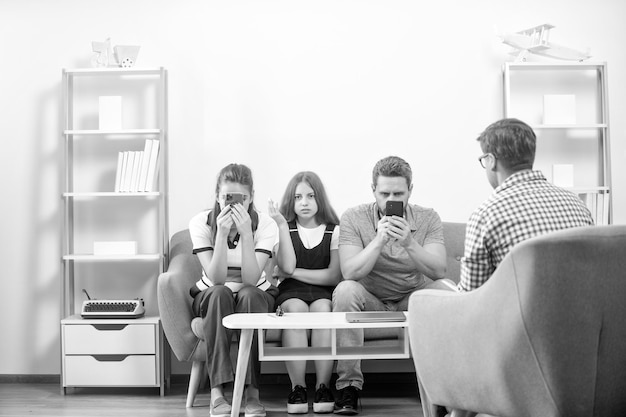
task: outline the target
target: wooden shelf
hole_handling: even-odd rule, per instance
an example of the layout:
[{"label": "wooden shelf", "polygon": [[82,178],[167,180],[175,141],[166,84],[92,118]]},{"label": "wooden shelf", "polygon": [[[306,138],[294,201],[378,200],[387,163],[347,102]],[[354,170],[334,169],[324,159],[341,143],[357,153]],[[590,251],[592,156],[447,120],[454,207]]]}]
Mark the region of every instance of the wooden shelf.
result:
[{"label": "wooden shelf", "polygon": [[82,254],[71,254],[69,255],[64,255],[63,258],[64,261],[109,261],[134,261],[132,260],[140,261],[161,260],[162,256],[159,254],[147,254],[125,255],[104,255]]},{"label": "wooden shelf", "polygon": [[579,62],[561,63],[527,62],[516,63],[514,62],[509,62],[504,64],[508,68],[516,70],[597,70],[605,66],[606,62]]},{"label": "wooden shelf", "polygon": [[577,194],[598,193],[606,193],[610,191],[608,187],[602,186],[599,186],[595,187],[564,187],[568,190],[572,192]]},{"label": "wooden shelf", "polygon": [[338,347],[334,354],[331,347],[309,347],[299,348],[277,347],[265,347],[263,351],[263,356],[259,359],[265,361],[322,360],[359,359],[397,359],[410,358],[410,352],[401,345],[389,345],[391,346],[353,347]]},{"label": "wooden shelf", "polygon": [[575,125],[569,124],[555,124],[551,125],[541,124],[530,126],[534,129],[568,129],[577,130],[598,129],[607,128],[608,124],[598,123],[596,124],[579,124]]},{"label": "wooden shelf", "polygon": [[154,191],[156,192],[64,192],[62,197],[71,198],[86,198],[109,197],[153,197],[160,196],[162,193]]},{"label": "wooden shelf", "polygon": [[165,70],[161,67],[147,68],[137,68],[133,67],[129,68],[115,67],[110,67],[106,68],[89,68],[67,69],[63,69],[63,73],[73,76],[100,76],[123,75],[151,75],[158,76]]},{"label": "wooden shelf", "polygon": [[81,130],[77,130],[71,129],[69,130],[64,130],[63,133],[68,136],[72,135],[77,136],[132,136],[155,135],[159,135],[162,131],[159,129],[133,129],[111,130],[99,130],[95,129]]}]

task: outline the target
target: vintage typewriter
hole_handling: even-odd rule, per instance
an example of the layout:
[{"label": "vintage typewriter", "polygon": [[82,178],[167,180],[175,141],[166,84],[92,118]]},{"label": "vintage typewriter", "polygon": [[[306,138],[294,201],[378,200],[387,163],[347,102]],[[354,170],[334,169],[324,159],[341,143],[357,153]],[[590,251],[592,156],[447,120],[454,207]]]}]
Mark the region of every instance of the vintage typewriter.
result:
[{"label": "vintage typewriter", "polygon": [[82,305],[81,314],[82,318],[88,318],[95,319],[100,318],[104,319],[119,318],[136,318],[143,317],[145,312],[143,299],[121,300],[111,300],[91,299],[84,289],[83,290],[89,299],[84,301]]}]

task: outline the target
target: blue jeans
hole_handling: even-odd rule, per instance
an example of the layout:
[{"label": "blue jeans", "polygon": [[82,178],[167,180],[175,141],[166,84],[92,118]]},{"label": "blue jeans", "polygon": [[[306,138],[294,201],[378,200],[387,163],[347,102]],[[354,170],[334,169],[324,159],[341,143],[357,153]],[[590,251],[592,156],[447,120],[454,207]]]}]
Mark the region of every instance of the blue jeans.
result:
[{"label": "blue jeans", "polygon": [[[364,288],[358,281],[344,280],[337,285],[333,293],[332,302],[332,310],[337,312],[366,311],[407,311],[408,303],[411,293],[405,296],[396,302],[383,302]],[[336,382],[336,389],[339,390],[352,385],[361,391],[364,382],[360,360],[338,360],[337,365],[338,378]],[[363,329],[343,329],[337,331],[337,340],[338,346],[346,347],[355,346],[363,346],[364,340]],[[432,280],[426,277],[423,286],[415,290],[425,289],[434,286]]]}]

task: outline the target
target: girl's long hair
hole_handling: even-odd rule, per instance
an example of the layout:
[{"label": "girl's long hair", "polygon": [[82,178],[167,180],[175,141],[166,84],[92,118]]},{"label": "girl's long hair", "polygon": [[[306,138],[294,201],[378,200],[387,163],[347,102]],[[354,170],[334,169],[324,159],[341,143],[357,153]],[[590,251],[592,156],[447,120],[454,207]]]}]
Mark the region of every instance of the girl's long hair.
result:
[{"label": "girl's long hair", "polygon": [[237,183],[247,187],[251,197],[251,201],[248,210],[251,220],[252,232],[254,233],[258,226],[258,214],[254,206],[253,197],[253,180],[250,168],[242,164],[231,163],[222,169],[217,176],[215,194],[216,197],[214,207],[207,219],[207,223],[210,227],[214,237],[216,236],[217,228],[216,219],[221,210],[218,200],[221,187],[224,182],[228,182]]},{"label": "girl's long hair", "polygon": [[292,222],[296,220],[297,216],[294,209],[296,188],[299,183],[304,182],[308,184],[313,190],[318,209],[315,217],[318,224],[328,224],[339,225],[339,219],[336,213],[330,204],[324,187],[322,182],[318,175],[310,171],[304,171],[298,173],[292,178],[288,184],[281,202],[280,211],[288,222]]}]

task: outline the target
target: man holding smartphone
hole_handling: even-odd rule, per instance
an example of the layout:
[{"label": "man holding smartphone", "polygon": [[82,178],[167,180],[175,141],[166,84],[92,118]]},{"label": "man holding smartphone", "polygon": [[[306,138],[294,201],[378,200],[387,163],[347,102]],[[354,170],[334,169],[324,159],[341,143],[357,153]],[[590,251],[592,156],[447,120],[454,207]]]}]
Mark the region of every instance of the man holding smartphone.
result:
[{"label": "man holding smartphone", "polygon": [[[339,256],[343,279],[333,292],[333,311],[407,311],[409,297],[414,291],[427,288],[442,288],[433,281],[444,277],[446,270],[446,254],[443,237],[443,229],[439,215],[432,209],[408,203],[412,189],[412,173],[410,165],[400,157],[390,156],[378,161],[373,170],[372,187],[375,202],[363,204],[347,210],[343,215],[340,223]],[[336,400],[334,410],[336,414],[353,415],[358,413],[358,398],[364,382],[359,360],[344,360],[337,363],[338,378],[336,385],[339,394]],[[338,342],[340,346],[358,346],[363,344],[363,329],[338,330]]]}]

